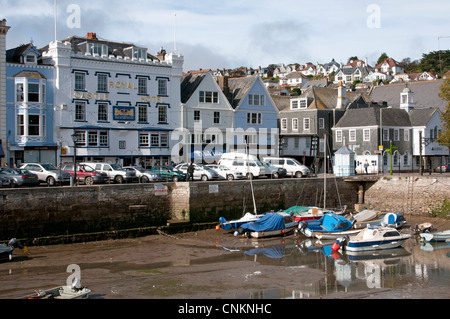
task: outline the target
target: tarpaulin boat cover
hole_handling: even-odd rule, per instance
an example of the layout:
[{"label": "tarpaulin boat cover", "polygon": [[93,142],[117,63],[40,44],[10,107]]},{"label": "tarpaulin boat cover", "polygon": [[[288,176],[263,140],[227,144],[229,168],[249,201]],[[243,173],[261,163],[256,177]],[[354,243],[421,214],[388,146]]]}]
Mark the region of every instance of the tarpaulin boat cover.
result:
[{"label": "tarpaulin boat cover", "polygon": [[309,206],[292,206],[284,211],[284,212],[292,215],[293,214],[301,213],[306,212],[313,207]]},{"label": "tarpaulin boat cover", "polygon": [[285,227],[284,219],[282,215],[275,213],[268,213],[265,215],[260,219],[256,221],[243,224],[240,228],[247,229],[253,231],[268,231],[284,229]]},{"label": "tarpaulin boat cover", "polygon": [[352,222],[346,219],[342,216],[331,213],[326,213],[321,219],[314,221],[307,221],[308,228],[309,228],[315,231],[319,231],[326,232],[347,230],[352,226]]}]

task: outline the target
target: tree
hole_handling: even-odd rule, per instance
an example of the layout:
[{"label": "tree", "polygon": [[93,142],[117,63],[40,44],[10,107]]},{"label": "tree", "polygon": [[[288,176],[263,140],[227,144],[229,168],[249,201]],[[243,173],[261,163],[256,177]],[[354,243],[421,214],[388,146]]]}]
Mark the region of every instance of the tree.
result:
[{"label": "tree", "polygon": [[352,56],[354,57],[349,57],[347,63],[351,63],[349,62],[352,61],[359,60],[357,56]]},{"label": "tree", "polygon": [[383,61],[389,57],[384,51],[380,56],[377,61],[377,65],[378,65],[383,62]]},{"label": "tree", "polygon": [[441,86],[441,91],[439,95],[442,99],[448,102],[444,112],[441,115],[441,119],[443,123],[443,127],[441,131],[437,140],[439,144],[445,146],[450,147],[450,79],[446,79]]},{"label": "tree", "polygon": [[405,73],[416,73],[420,71],[419,66],[419,62],[418,60],[410,61],[412,60],[408,57],[409,58],[404,58],[400,63],[399,61],[400,66],[405,70]]},{"label": "tree", "polygon": [[446,73],[450,68],[450,50],[441,50],[439,51],[433,51],[427,54],[424,53],[419,65],[420,70],[423,72],[425,71],[434,72],[438,74],[442,77],[442,75]]}]

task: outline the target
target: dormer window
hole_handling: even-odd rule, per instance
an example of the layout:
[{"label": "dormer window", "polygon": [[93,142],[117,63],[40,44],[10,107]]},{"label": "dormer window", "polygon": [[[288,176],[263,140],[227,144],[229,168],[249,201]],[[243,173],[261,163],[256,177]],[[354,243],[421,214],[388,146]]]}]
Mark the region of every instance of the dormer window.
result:
[{"label": "dormer window", "polygon": [[87,52],[89,52],[92,56],[96,55],[97,56],[108,56],[108,47],[106,44],[96,43],[87,43]]},{"label": "dormer window", "polygon": [[301,98],[299,99],[292,99],[291,102],[291,108],[292,110],[299,109],[303,109],[307,108],[307,98]]},{"label": "dormer window", "polygon": [[133,58],[136,59],[146,59],[147,55],[147,51],[146,49],[138,48],[133,48]]},{"label": "dormer window", "polygon": [[35,54],[30,53],[25,56],[25,64],[37,64],[37,58]]}]

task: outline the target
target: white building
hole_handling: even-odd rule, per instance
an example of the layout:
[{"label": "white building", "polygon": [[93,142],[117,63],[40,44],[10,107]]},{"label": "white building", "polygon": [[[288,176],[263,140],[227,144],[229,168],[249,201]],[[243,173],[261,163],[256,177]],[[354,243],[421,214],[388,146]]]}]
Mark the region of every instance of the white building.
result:
[{"label": "white building", "polygon": [[76,151],[78,160],[115,162],[126,165],[133,164],[152,165],[156,162],[170,161],[171,150],[176,141],[171,141],[171,133],[180,126],[180,83],[184,59],[182,55],[175,53],[165,55],[164,51],[157,57],[149,54],[145,48],[130,44],[99,40],[94,33],[88,33],[85,38],[72,37],[62,41],[51,42],[42,57],[45,63],[55,65],[55,95],[54,99],[55,111],[54,118],[55,138],[61,145],[61,157],[63,162],[72,161],[74,154],[74,143],[71,137],[75,132],[79,140]]}]

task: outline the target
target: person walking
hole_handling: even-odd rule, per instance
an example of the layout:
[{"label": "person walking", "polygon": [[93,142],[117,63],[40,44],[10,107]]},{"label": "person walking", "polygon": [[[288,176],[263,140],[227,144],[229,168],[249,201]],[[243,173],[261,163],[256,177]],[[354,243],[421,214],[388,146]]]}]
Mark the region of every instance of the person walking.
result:
[{"label": "person walking", "polygon": [[366,159],[364,165],[365,173],[368,174],[368,169],[369,165],[367,161]]},{"label": "person walking", "polygon": [[192,177],[192,181],[194,180],[193,175],[194,171],[194,167],[193,162],[191,162],[187,169],[187,181],[189,181]]}]

